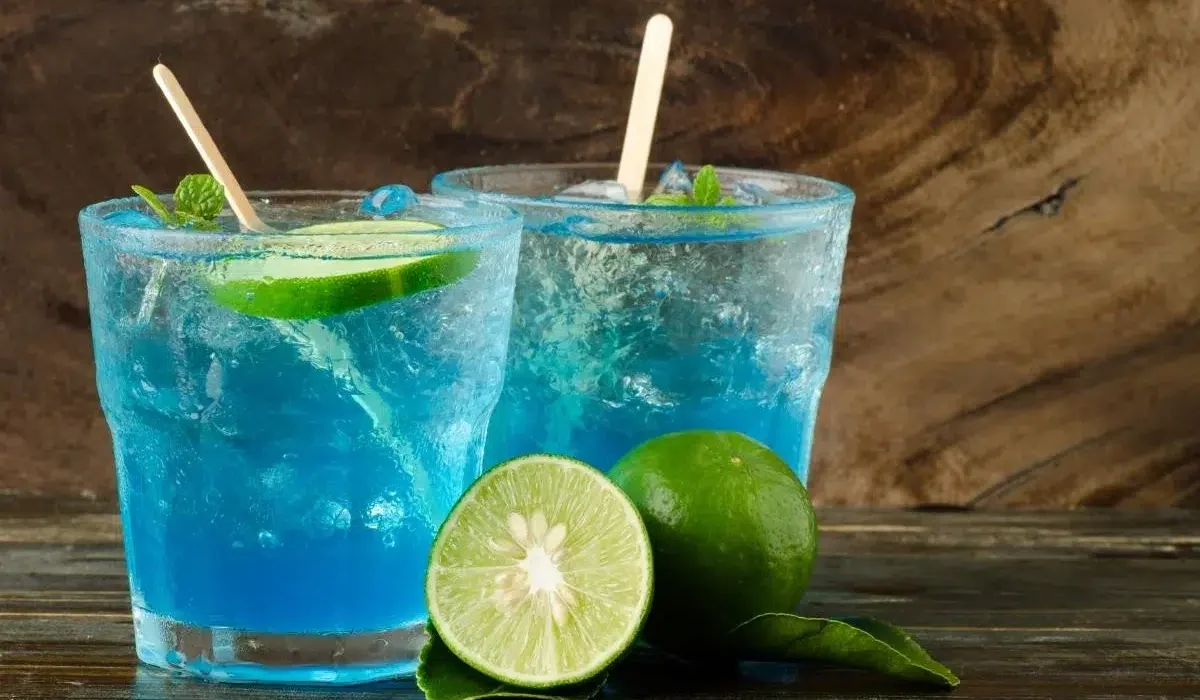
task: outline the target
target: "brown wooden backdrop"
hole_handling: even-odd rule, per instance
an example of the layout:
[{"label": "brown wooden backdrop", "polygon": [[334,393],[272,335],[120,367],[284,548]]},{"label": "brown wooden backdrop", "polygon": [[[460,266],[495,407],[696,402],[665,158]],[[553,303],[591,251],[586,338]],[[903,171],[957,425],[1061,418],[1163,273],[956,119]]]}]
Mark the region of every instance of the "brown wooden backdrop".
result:
[{"label": "brown wooden backdrop", "polygon": [[175,68],[243,182],[254,187],[424,185],[437,169],[476,163],[613,158],[617,154],[643,23],[655,10],[668,11],[678,24],[655,156],[807,171],[848,182],[859,194],[832,375],[820,421],[812,486],[823,503],[907,504],[930,502],[999,506],[1200,504],[1200,3],[1195,0],[525,0],[175,0],[4,0],[0,5],[0,487],[104,494],[113,488],[107,434],[95,397],[75,213],[81,205],[124,192],[133,181],[164,188],[201,165],[152,84],[148,69],[160,58]]}]

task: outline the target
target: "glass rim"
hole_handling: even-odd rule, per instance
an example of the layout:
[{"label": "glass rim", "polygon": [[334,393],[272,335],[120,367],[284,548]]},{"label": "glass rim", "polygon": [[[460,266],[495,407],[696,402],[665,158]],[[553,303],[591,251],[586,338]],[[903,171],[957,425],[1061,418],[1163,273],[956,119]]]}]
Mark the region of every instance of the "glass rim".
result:
[{"label": "glass rim", "polygon": [[[78,222],[112,234],[118,234],[130,241],[139,240],[146,244],[175,242],[186,248],[195,243],[215,243],[225,246],[244,244],[246,249],[286,250],[295,248],[302,256],[304,247],[333,242],[341,244],[395,242],[417,235],[433,234],[458,243],[484,243],[510,236],[520,236],[523,215],[519,210],[501,203],[484,201],[473,204],[481,221],[464,224],[446,224],[437,230],[408,232],[310,233],[295,234],[285,231],[262,232],[244,231],[206,231],[184,228],[127,226],[104,219],[105,215],[122,208],[141,208],[145,201],[137,196],[113,198],[87,205],[78,213]],[[247,190],[246,195],[253,201],[257,199],[286,199],[325,198],[361,201],[370,191],[363,190],[305,189]],[[431,200],[453,204],[460,213],[463,200],[438,195],[417,193],[420,202],[428,204]],[[171,193],[157,193],[159,197],[171,202]],[[489,211],[497,216],[494,220],[481,220]],[[459,246],[451,245],[433,249],[428,252],[452,249]],[[395,253],[380,252],[380,257],[387,257]]]},{"label": "glass rim", "polygon": [[[431,189],[465,194],[470,193],[484,195],[483,200],[513,207],[517,205],[534,205],[551,209],[574,209],[584,206],[616,212],[646,212],[647,204],[616,202],[600,200],[583,202],[554,200],[549,197],[538,197],[475,189],[461,183],[466,176],[519,171],[540,172],[560,170],[564,171],[609,168],[616,174],[619,163],[598,161],[574,163],[535,163],[477,166],[443,171],[436,174],[432,181]],[[767,214],[803,213],[808,214],[853,205],[855,198],[853,190],[842,183],[810,175],[783,171],[716,165],[718,173],[739,174],[754,176],[770,175],[784,179],[818,185],[828,190],[827,194],[771,204],[753,205],[748,204],[699,206],[693,205],[653,205],[652,210],[665,213],[756,212]],[[660,169],[668,167],[669,163],[651,162],[647,169]]]}]

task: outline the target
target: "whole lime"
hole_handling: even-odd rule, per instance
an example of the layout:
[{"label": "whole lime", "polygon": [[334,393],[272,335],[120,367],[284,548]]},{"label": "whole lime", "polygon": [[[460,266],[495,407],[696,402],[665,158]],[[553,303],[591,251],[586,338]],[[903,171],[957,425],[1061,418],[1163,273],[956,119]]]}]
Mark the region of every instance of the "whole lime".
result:
[{"label": "whole lime", "polygon": [[643,443],[624,456],[608,475],[627,493],[640,512],[650,536],[656,586],[655,600],[645,630],[646,639],[657,646],[682,652],[710,650],[731,628],[759,614],[793,611],[807,588],[817,548],[817,525],[807,490],[785,462],[767,447],[738,432],[690,431],[663,435]]}]

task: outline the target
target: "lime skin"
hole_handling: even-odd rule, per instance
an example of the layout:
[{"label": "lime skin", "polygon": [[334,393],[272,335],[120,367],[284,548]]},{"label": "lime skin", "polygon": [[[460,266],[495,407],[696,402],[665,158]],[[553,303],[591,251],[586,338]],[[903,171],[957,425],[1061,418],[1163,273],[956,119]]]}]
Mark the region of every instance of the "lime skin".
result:
[{"label": "lime skin", "polygon": [[717,651],[725,634],[739,624],[762,613],[793,612],[807,588],[817,550],[817,525],[807,490],[784,461],[764,445],[738,432],[690,431],[663,435],[645,442],[623,457],[608,476],[632,498],[648,530],[653,554],[656,597],[643,635],[647,641],[661,648],[695,656]]}]

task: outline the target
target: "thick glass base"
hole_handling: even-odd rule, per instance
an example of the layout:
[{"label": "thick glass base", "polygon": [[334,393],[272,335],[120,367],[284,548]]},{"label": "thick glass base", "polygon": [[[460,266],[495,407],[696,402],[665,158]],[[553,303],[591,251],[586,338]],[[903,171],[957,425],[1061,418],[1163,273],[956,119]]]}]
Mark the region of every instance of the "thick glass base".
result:
[{"label": "thick glass base", "polygon": [[136,649],[139,659],[146,664],[214,681],[237,683],[266,683],[344,685],[365,683],[413,675],[420,651],[426,640],[424,620],[399,629],[366,633],[320,635],[260,633],[221,627],[198,627],[178,622],[135,606],[133,611]]}]

